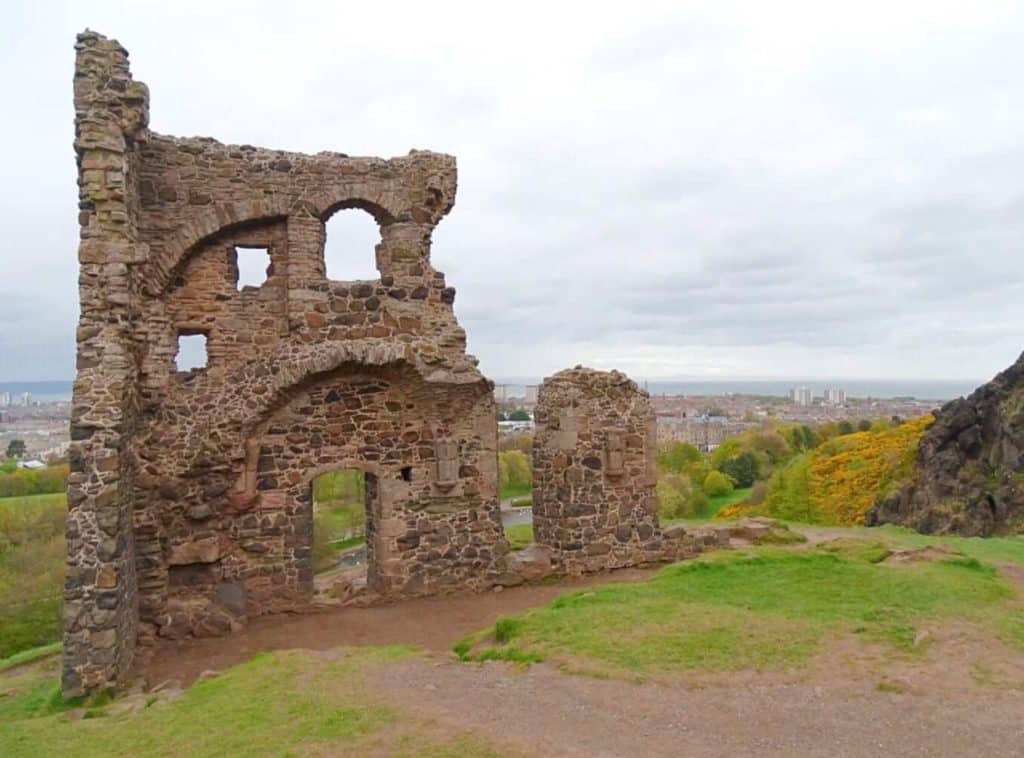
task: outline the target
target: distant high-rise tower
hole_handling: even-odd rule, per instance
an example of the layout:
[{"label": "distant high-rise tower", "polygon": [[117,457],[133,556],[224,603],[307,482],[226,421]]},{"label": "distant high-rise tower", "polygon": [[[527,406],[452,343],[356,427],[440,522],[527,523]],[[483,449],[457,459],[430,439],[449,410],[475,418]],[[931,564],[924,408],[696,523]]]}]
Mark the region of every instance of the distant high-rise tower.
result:
[{"label": "distant high-rise tower", "polygon": [[790,390],[790,399],[794,404],[802,406],[811,406],[813,397],[811,391],[808,387],[798,387]]},{"label": "distant high-rise tower", "polygon": [[846,394],[844,389],[833,387],[829,387],[824,390],[824,402],[829,405],[844,405],[846,402]]}]

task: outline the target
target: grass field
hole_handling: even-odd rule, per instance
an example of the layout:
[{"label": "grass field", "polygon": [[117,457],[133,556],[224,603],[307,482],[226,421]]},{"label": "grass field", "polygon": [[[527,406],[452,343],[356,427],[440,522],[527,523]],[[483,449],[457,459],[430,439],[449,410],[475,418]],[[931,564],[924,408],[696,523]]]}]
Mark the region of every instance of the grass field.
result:
[{"label": "grass field", "polygon": [[66,497],[62,493],[0,499],[0,659],[37,646],[55,642],[59,637],[60,610],[65,566],[65,547]]},{"label": "grass field", "polygon": [[[404,648],[340,649],[326,652],[292,651],[263,654],[220,675],[191,686],[179,699],[163,702],[153,695],[139,703],[140,711],[116,714],[117,704],[62,702],[53,668],[40,666],[0,679],[0,756],[74,755],[81,756],[137,755],[170,756],[384,754],[388,755],[495,756],[500,753],[473,734],[455,729],[431,738],[423,736],[431,726],[371,697],[365,683],[375,668],[414,654]],[[86,719],[63,720],[61,711],[84,706]]]},{"label": "grass field", "polygon": [[[1024,650],[1024,608],[1019,597],[991,565],[969,555],[971,550],[1024,562],[1021,545],[1009,540],[1003,545],[968,545],[967,555],[948,561],[901,566],[877,563],[885,554],[877,541],[853,538],[824,549],[760,548],[743,551],[714,553],[702,559],[668,566],[646,583],[609,585],[566,595],[547,606],[516,617],[500,619],[494,626],[460,642],[455,649],[465,657],[522,660],[553,659],[573,669],[602,674],[655,675],[687,670],[786,669],[804,664],[828,635],[856,634],[902,652],[910,651],[921,623],[952,618],[978,625],[1007,644]],[[894,534],[895,541],[918,542],[907,535]],[[952,547],[964,541],[952,539]]]}]

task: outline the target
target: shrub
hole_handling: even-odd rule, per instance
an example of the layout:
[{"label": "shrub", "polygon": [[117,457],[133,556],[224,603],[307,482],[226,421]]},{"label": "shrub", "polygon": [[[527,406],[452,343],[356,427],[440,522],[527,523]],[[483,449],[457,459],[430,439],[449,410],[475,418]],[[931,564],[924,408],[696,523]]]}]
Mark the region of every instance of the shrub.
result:
[{"label": "shrub", "polygon": [[65,491],[69,469],[67,464],[61,464],[36,470],[22,469],[14,469],[0,474],[0,498],[59,493]]},{"label": "shrub", "polygon": [[688,465],[701,461],[703,456],[697,447],[689,443],[681,442],[675,442],[662,447],[657,456],[659,467],[666,472],[679,474],[684,472]]},{"label": "shrub", "polygon": [[732,492],[734,488],[732,479],[719,471],[710,471],[704,480],[703,485],[704,494],[711,498],[723,496]]},{"label": "shrub", "polygon": [[735,457],[727,459],[719,465],[718,470],[730,477],[737,487],[743,488],[752,487],[759,475],[760,466],[756,455],[750,451],[744,451]]},{"label": "shrub", "polygon": [[313,495],[315,503],[337,502],[355,504],[353,503],[363,504],[365,496],[365,474],[356,468],[325,473],[315,479],[313,485]]},{"label": "shrub", "polygon": [[701,488],[694,485],[689,477],[671,474],[661,476],[657,482],[656,491],[659,505],[658,510],[660,518],[666,519],[698,517],[706,513],[709,504],[707,496]]},{"label": "shrub", "polygon": [[879,500],[901,485],[911,474],[919,440],[934,418],[926,416],[885,430],[851,433],[828,440],[815,449],[801,454],[771,476],[762,511],[776,517],[804,522],[843,525],[857,525],[863,523],[868,510]]},{"label": "shrub", "polygon": [[763,481],[756,482],[746,500],[749,505],[760,505],[765,501],[768,491],[768,487],[767,483]]},{"label": "shrub", "polygon": [[529,491],[532,487],[532,465],[529,457],[522,450],[509,450],[499,452],[499,471],[501,491],[505,493],[519,493]]},{"label": "shrub", "polygon": [[56,641],[60,634],[60,614],[65,565],[65,551],[64,534],[66,518],[65,496],[58,494],[19,499],[0,500],[0,659],[23,650]]}]

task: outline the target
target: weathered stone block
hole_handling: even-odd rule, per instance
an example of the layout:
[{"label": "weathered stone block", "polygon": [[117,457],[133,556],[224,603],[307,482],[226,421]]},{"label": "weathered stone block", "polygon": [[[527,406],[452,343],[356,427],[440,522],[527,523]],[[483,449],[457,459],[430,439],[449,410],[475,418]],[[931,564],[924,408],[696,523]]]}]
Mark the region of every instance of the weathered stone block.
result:
[{"label": "weathered stone block", "polygon": [[221,555],[220,540],[215,536],[189,542],[173,545],[167,563],[172,566],[199,563],[211,563],[220,559]]}]

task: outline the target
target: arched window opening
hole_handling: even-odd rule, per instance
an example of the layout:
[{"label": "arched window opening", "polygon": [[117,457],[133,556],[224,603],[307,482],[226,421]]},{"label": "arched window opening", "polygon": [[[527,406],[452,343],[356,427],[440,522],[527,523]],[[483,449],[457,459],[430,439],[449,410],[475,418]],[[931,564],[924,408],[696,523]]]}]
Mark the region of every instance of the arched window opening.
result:
[{"label": "arched window opening", "polygon": [[340,210],[330,217],[325,226],[325,235],[324,259],[327,279],[337,281],[370,280],[380,278],[376,266],[375,246],[381,242],[380,230],[374,218],[368,213],[360,209],[352,208]]},{"label": "arched window opening", "polygon": [[239,291],[246,287],[261,287],[266,281],[270,274],[271,261],[268,248],[264,247],[253,247],[235,246],[238,276],[236,284]]},{"label": "arched window opening", "polygon": [[313,555],[314,571],[318,573],[354,567],[366,563],[366,541],[368,513],[370,507],[368,481],[373,477],[357,469],[344,469],[325,473],[317,477],[312,483],[313,505]]},{"label": "arched window opening", "polygon": [[188,372],[193,370],[206,368],[208,364],[207,335],[202,333],[179,333],[177,340],[177,350],[175,356],[175,364],[178,372]]}]

